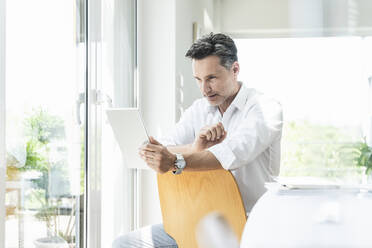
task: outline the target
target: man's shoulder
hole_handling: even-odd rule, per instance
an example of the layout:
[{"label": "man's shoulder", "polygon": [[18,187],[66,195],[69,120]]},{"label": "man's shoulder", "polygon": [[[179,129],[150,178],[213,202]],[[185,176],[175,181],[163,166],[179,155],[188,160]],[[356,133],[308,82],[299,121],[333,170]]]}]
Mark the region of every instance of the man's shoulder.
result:
[{"label": "man's shoulder", "polygon": [[248,97],[247,96],[246,108],[250,109],[253,108],[258,108],[262,110],[269,110],[273,111],[276,109],[281,112],[282,107],[281,103],[274,97],[269,94],[264,93],[256,89],[252,88],[246,88]]},{"label": "man's shoulder", "polygon": [[275,103],[279,103],[279,101],[269,94],[265,93],[262,92],[254,88],[246,88],[247,94],[248,95],[247,99],[250,100],[251,100],[256,103],[270,103],[268,102]]}]

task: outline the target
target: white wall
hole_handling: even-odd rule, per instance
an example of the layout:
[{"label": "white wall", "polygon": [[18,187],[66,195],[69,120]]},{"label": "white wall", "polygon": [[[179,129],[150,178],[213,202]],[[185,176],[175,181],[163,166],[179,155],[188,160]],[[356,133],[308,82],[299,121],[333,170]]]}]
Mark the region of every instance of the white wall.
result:
[{"label": "white wall", "polygon": [[372,35],[372,1],[368,0],[263,0],[214,0],[217,13],[215,23],[218,23],[221,31],[228,33],[236,37],[281,37],[324,36],[347,35]]},{"label": "white wall", "polygon": [[[174,53],[175,35],[175,4],[173,0],[159,0],[155,1],[147,0],[138,0],[138,54],[139,76],[139,104],[143,115],[144,121],[150,135],[159,136],[163,130],[168,129],[174,122],[175,103],[174,92],[175,57]],[[142,171],[141,186],[141,200],[140,225],[143,226],[149,224],[161,222],[160,206],[159,204],[156,180],[156,174],[152,171]]]},{"label": "white wall", "polygon": [[255,29],[265,30],[270,29],[283,29],[287,27],[289,22],[288,19],[288,0],[216,0],[217,4],[216,5],[219,15],[216,15],[216,22],[219,21],[221,32],[236,33],[240,33],[248,30]]},{"label": "white wall", "polygon": [[[185,58],[185,54],[192,44],[193,40],[192,29],[193,22],[196,22],[201,31],[200,35],[208,33],[214,30],[213,22],[214,10],[213,0],[178,0],[176,3],[176,100],[177,104],[176,115],[176,119],[178,120],[183,110],[192,104],[193,101],[201,96],[200,92],[192,73],[191,62],[190,58]],[[181,96],[183,93],[183,99]]]},{"label": "white wall", "polygon": [[[180,115],[179,106],[184,108],[190,105],[200,94],[192,75],[190,60],[183,56],[192,43],[192,23],[197,21],[203,32],[211,31],[211,23],[205,17],[206,13],[213,15],[213,0],[159,0],[155,1],[147,0],[138,0],[138,50],[139,82],[140,86],[139,93],[140,100],[139,104],[143,114],[145,124],[148,128],[148,132],[155,137],[160,135],[173,126]],[[152,171],[141,171],[141,199],[140,226],[162,222],[157,189],[156,174]],[[178,93],[180,88],[180,77],[183,77],[185,95],[183,101]]]}]

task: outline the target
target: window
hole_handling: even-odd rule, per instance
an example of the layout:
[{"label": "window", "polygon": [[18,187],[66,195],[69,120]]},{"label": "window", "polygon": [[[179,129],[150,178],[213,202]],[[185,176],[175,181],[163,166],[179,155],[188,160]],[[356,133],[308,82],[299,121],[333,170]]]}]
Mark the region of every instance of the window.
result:
[{"label": "window", "polygon": [[282,103],[285,122],[283,126],[281,176],[309,176],[336,177],[345,179],[356,180],[362,172],[355,164],[355,156],[350,149],[356,142],[360,142],[365,136],[369,139],[370,111],[369,106],[370,100],[368,79],[372,74],[372,38],[350,37],[325,37],[321,38],[284,38],[262,39],[235,39],[238,49],[239,60],[241,67],[240,78],[247,87],[255,88],[273,97]]},{"label": "window", "polygon": [[81,248],[84,208],[84,171],[85,167],[84,150],[84,119],[81,126],[76,119],[76,96],[85,88],[84,76],[85,44],[78,33],[80,26],[79,21],[84,19],[80,14],[83,6],[74,5],[79,1],[44,0],[32,1],[6,1],[6,30],[5,34],[6,44],[6,79],[6,162],[5,205],[6,212],[5,225],[5,248],[24,247],[40,247],[48,243],[57,243]]},{"label": "window", "polygon": [[[5,83],[6,109],[0,108],[0,122],[6,112],[6,133],[1,125],[1,139],[6,134],[6,143],[0,142],[0,152],[6,151],[6,173],[5,192],[0,192],[0,209],[6,208],[6,218],[0,218],[0,239],[5,225],[5,247],[42,247],[45,242],[58,242],[61,246],[93,248],[107,246],[118,234],[129,231],[138,226],[137,195],[137,183],[138,173],[123,166],[119,151],[105,117],[105,108],[110,107],[135,107],[137,103],[136,66],[136,0],[122,1],[113,0],[89,2],[89,24],[85,22],[86,1],[40,0],[34,1],[14,0],[6,2],[6,33],[6,74]],[[3,97],[4,78],[0,78],[0,92]],[[3,40],[0,45],[3,53]]]}]

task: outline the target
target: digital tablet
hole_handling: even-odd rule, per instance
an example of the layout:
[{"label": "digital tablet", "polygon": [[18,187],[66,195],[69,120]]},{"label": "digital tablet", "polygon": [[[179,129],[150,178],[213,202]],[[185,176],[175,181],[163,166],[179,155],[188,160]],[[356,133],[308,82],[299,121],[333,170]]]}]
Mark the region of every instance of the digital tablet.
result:
[{"label": "digital tablet", "polygon": [[111,109],[107,109],[106,112],[108,120],[112,128],[114,135],[115,139],[119,145],[125,165],[129,168],[146,169],[150,169],[144,161],[143,161],[138,153],[140,148],[142,144],[149,141],[148,135],[142,120],[139,110],[136,108],[115,108]]}]

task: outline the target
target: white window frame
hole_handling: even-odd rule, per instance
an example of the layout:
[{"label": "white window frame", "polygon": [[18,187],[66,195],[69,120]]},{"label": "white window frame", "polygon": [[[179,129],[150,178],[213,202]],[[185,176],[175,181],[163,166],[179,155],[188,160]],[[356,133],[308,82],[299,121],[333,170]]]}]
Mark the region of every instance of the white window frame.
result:
[{"label": "white window frame", "polygon": [[5,248],[5,211],[6,213],[5,204],[5,181],[6,161],[5,156],[6,152],[5,141],[5,126],[6,122],[5,115],[5,102],[6,104],[5,97],[5,6],[6,8],[5,1],[7,0],[0,0],[0,248]]},{"label": "white window frame", "polygon": [[[101,43],[100,38],[102,17],[101,12],[102,0],[85,0],[86,22],[85,21],[86,47],[86,97],[85,120],[89,120],[86,127],[86,138],[85,143],[86,151],[85,158],[88,165],[86,170],[85,211],[84,236],[85,242],[84,246],[87,248],[101,248],[101,210],[102,193],[101,182],[101,171],[103,167],[102,162],[101,146],[102,142],[102,125],[103,119],[102,107],[105,103],[97,102],[97,97],[102,93],[106,93],[101,91],[101,65],[102,61],[101,54]],[[130,215],[132,218],[129,224],[131,230],[138,228],[139,224],[139,213],[140,199],[139,195],[140,189],[140,172],[136,170],[130,171],[130,188],[127,190],[130,191],[131,199]],[[138,81],[137,72],[133,70],[134,76],[134,105],[138,105]],[[137,22],[137,14],[134,21]],[[137,3],[135,9],[137,12]],[[135,56],[137,58],[137,51]],[[137,66],[137,59],[135,63]]]},{"label": "white window frame", "polygon": [[99,13],[101,0],[85,0],[85,36],[86,54],[85,91],[85,159],[85,196],[84,207],[85,211],[84,236],[84,248],[99,248],[101,241],[101,234],[100,230],[101,222],[101,203],[100,174],[101,168],[100,161],[100,145],[99,132],[101,118],[98,114],[96,102],[93,96],[97,91],[97,50],[96,43],[94,39],[94,35],[100,28],[101,19]]}]

